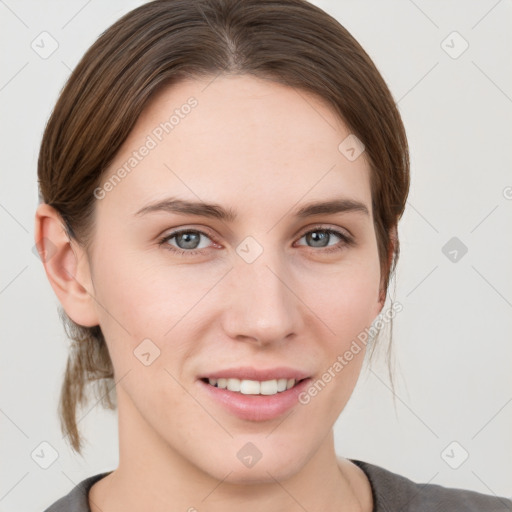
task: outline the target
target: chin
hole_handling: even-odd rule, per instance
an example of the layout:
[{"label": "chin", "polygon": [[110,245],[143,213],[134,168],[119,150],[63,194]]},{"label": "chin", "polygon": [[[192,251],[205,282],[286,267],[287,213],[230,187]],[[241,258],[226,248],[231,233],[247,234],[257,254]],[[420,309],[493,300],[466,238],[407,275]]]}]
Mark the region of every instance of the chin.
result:
[{"label": "chin", "polygon": [[272,461],[265,462],[261,460],[249,469],[240,465],[225,465],[222,472],[217,468],[211,476],[226,483],[237,485],[264,484],[273,484],[277,481],[284,481],[295,475],[300,469],[300,465],[294,466],[286,465]]},{"label": "chin", "polygon": [[275,480],[281,481],[289,479],[301,470],[308,460],[308,453],[304,450],[304,446],[300,445],[300,452],[295,453],[285,444],[274,445],[263,437],[259,443],[257,437],[253,437],[254,442],[236,439],[224,449],[218,446],[214,453],[210,453],[206,462],[203,458],[198,465],[204,471],[216,479],[233,484],[250,484],[275,483]]}]

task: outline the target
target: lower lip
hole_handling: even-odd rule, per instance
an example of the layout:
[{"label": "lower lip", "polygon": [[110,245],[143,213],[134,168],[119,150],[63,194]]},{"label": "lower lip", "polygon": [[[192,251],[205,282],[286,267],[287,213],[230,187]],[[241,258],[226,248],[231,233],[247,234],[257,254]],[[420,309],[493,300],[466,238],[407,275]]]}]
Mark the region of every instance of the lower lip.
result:
[{"label": "lower lip", "polygon": [[288,390],[272,395],[247,395],[237,392],[233,392],[226,389],[221,389],[211,385],[201,380],[197,380],[208,396],[220,404],[231,413],[242,419],[250,421],[264,421],[276,418],[298,403],[298,396],[309,384],[312,379],[308,378],[303,380]]}]

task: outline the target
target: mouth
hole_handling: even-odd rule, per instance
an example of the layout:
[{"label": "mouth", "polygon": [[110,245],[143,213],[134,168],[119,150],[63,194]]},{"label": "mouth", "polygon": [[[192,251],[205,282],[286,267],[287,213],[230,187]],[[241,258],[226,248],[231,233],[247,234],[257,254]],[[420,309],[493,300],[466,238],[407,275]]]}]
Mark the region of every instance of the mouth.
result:
[{"label": "mouth", "polygon": [[[296,371],[287,371],[257,372],[248,370],[243,372],[237,371],[230,371],[231,375],[227,375],[223,372],[198,378],[197,382],[202,396],[223,414],[227,413],[240,419],[253,422],[261,422],[276,419],[299,404],[298,396],[310,385],[312,378]],[[237,377],[232,375],[237,373]]]},{"label": "mouth", "polygon": [[246,395],[259,395],[270,396],[285,392],[293,388],[305,380],[306,378],[299,379],[289,378],[281,378],[262,381],[245,379],[231,378],[222,377],[220,378],[202,378],[201,381],[213,387],[220,389],[225,389],[231,392]]}]

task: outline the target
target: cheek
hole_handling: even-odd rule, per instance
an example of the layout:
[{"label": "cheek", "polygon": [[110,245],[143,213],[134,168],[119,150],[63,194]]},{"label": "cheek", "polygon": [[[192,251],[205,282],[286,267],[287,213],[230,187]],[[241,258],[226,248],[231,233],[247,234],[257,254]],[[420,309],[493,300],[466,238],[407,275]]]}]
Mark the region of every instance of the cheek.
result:
[{"label": "cheek", "polygon": [[317,348],[320,354],[321,363],[319,367],[316,384],[311,386],[304,397],[304,403],[315,402],[308,405],[321,417],[327,417],[334,421],[349,399],[358,379],[364,359],[368,337],[368,330],[378,312],[378,295],[380,271],[377,260],[373,261],[361,259],[359,263],[342,269],[331,275],[329,281],[319,280],[323,285],[315,287],[316,293],[308,295],[312,301],[307,303],[322,322],[316,321],[316,325],[327,325],[322,335],[313,335],[317,341]]},{"label": "cheek", "polygon": [[134,366],[138,369],[140,363],[135,359],[140,347],[147,347],[150,353],[160,351],[159,356],[151,366],[156,369],[165,361],[168,367],[180,368],[181,363],[185,357],[197,349],[196,344],[190,342],[201,328],[201,319],[206,314],[213,311],[208,293],[219,279],[218,273],[212,272],[205,267],[201,270],[195,269],[193,265],[173,266],[156,262],[146,254],[134,255],[132,259],[125,254],[124,258],[109,258],[95,273],[95,281],[100,284],[95,291],[99,305],[98,312],[101,327],[107,341],[109,351],[116,371],[119,377]]},{"label": "cheek", "polygon": [[346,283],[335,297],[331,297],[329,302],[326,305],[326,318],[331,319],[332,325],[332,329],[336,334],[336,338],[342,341],[342,345],[348,344],[362,332],[369,327],[374,318],[375,308],[377,301],[377,288],[372,286],[366,286],[360,283]]},{"label": "cheek", "polygon": [[[328,326],[331,336],[325,339],[332,339],[332,345],[340,349],[360,333],[370,326],[379,310],[378,298],[380,270],[377,262],[368,261],[366,265],[363,260],[358,264],[342,267],[336,272],[330,274],[328,278],[316,279],[312,275],[308,282],[308,294],[304,296],[308,305],[321,320]],[[310,290],[315,290],[313,294]]]},{"label": "cheek", "polygon": [[179,271],[146,266],[142,266],[140,259],[131,261],[127,257],[115,264],[104,265],[97,275],[99,286],[97,297],[100,304],[100,322],[119,384],[119,393],[125,395],[125,399],[133,403],[143,417],[156,424],[162,422],[178,429],[181,416],[170,412],[182,411],[185,403],[190,408],[190,398],[178,383],[182,381],[183,362],[191,345],[186,336],[172,335],[176,332],[182,334],[185,324],[178,321],[186,315],[190,303],[198,300],[194,288],[181,281]]},{"label": "cheek", "polygon": [[[323,418],[326,425],[332,426],[345,407],[351,396],[360,374],[365,355],[368,329],[372,322],[378,287],[353,272],[343,280],[340,275],[330,290],[315,294],[316,304],[314,311],[329,328],[319,327],[323,329],[322,334],[312,335],[315,339],[315,350],[319,358],[318,372],[308,388],[303,392],[300,402],[312,417]],[[316,321],[316,325],[320,326],[321,322]]]}]

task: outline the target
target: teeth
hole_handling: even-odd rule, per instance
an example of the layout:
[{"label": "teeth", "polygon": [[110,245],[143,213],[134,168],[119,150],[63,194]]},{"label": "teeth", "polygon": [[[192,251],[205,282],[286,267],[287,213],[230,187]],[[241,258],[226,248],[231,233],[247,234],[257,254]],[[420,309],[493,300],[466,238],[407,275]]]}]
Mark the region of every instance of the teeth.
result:
[{"label": "teeth", "polygon": [[280,392],[281,392],[287,389],[287,379],[278,379],[277,382],[277,391]]},{"label": "teeth", "polygon": [[260,394],[261,384],[259,381],[247,380],[241,380],[240,382],[239,389],[242,394]]},{"label": "teeth", "polygon": [[238,379],[233,378],[229,378],[227,381],[227,389],[233,391],[241,391],[241,381]]},{"label": "teeth", "polygon": [[277,379],[265,381],[243,380],[232,378],[221,378],[217,379],[208,379],[209,384],[213,386],[235,392],[239,392],[243,394],[248,394],[255,395],[259,394],[264,395],[273,395],[291,388],[295,385],[296,381],[295,379]]},{"label": "teeth", "polygon": [[260,394],[265,395],[272,395],[277,394],[277,380],[270,380],[272,381],[267,381],[261,382],[260,387]]}]

